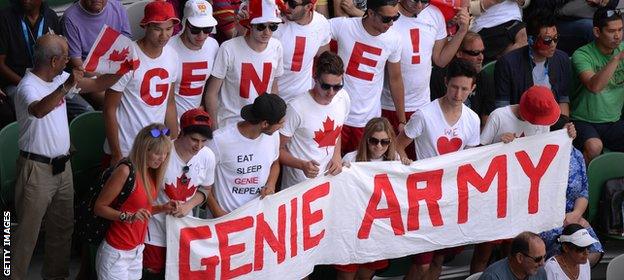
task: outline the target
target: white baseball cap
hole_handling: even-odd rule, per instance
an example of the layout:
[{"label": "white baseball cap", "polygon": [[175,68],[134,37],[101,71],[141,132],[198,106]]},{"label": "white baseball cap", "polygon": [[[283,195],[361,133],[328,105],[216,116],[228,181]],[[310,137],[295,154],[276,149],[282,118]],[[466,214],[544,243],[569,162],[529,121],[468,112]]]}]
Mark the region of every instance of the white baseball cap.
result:
[{"label": "white baseball cap", "polygon": [[579,247],[586,247],[598,242],[597,240],[592,237],[586,229],[580,229],[570,235],[563,235],[563,234],[557,239],[561,243],[568,242],[573,244]]},{"label": "white baseball cap", "polygon": [[184,12],[184,19],[183,21],[185,25],[187,20],[193,26],[202,28],[207,27],[213,27],[217,25],[217,21],[213,16],[213,9],[210,3],[206,1],[202,0],[190,0],[185,3]]}]

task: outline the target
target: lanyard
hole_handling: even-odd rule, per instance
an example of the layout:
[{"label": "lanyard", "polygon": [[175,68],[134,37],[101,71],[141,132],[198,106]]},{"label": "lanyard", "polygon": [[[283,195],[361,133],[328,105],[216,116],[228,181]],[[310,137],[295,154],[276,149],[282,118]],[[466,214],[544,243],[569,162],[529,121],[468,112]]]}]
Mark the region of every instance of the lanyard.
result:
[{"label": "lanyard", "polygon": [[43,35],[43,30],[45,18],[42,18],[38,26],[37,31],[37,35],[33,40],[31,44],[31,34],[32,34],[24,19],[23,18],[21,22],[23,34],[31,62],[32,63],[34,64],[33,60],[34,46],[36,39]]}]

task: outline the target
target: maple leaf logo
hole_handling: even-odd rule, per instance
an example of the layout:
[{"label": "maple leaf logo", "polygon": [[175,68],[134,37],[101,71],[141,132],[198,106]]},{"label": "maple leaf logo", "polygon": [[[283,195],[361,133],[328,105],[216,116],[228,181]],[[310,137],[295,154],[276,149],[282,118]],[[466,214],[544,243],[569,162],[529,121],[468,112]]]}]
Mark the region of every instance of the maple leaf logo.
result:
[{"label": "maple leaf logo", "polygon": [[197,187],[192,184],[189,188],[190,179],[184,173],[182,176],[177,178],[176,184],[165,184],[164,190],[168,197],[172,200],[181,201],[185,201],[189,198],[195,194]]},{"label": "maple leaf logo", "polygon": [[109,56],[109,60],[118,62],[126,60],[127,57],[129,53],[129,47],[126,47],[120,51],[116,50],[113,50],[111,54]]},{"label": "maple leaf logo", "polygon": [[325,121],[323,123],[323,128],[318,130],[314,132],[314,141],[318,143],[318,148],[326,147],[326,151],[328,154],[327,147],[335,146],[336,140],[339,136],[341,132],[342,126],[338,126],[334,129],[334,121],[327,116]]},{"label": "maple leaf logo", "polygon": [[120,68],[118,70],[115,74],[118,75],[122,75],[132,70],[134,70],[138,68],[140,64],[140,62],[137,58],[137,60],[126,60],[120,64]]}]

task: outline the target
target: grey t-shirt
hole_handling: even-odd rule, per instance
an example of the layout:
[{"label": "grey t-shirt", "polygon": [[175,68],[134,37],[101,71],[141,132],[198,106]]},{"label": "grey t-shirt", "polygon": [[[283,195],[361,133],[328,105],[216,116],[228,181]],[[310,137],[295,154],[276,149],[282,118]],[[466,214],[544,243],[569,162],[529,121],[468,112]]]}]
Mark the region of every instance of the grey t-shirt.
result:
[{"label": "grey t-shirt", "polygon": [[[479,280],[519,280],[512,272],[510,268],[508,258],[505,258],[494,263],[487,268],[480,277]],[[546,272],[543,267],[540,267],[536,275],[529,276],[526,280],[547,280]]]}]

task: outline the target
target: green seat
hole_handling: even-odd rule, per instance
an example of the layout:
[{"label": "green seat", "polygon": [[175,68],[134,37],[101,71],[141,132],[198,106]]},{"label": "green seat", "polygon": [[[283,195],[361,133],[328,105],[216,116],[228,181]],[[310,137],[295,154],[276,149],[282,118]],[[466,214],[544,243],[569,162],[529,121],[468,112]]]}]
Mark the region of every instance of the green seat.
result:
[{"label": "green seat", "polygon": [[489,62],[485,65],[483,66],[482,71],[485,76],[490,77],[493,79],[494,75],[495,66],[496,60]]},{"label": "green seat", "polygon": [[19,151],[18,145],[19,131],[17,122],[13,122],[0,130],[0,145],[2,152],[0,158],[0,201],[2,204],[2,209],[13,209],[14,193],[14,189],[17,175],[16,172],[16,168]]},{"label": "green seat", "polygon": [[77,197],[81,197],[85,191],[97,181],[101,172],[101,162],[103,155],[103,145],[105,137],[103,114],[99,111],[94,111],[81,114],[70,123],[70,136],[73,148],[76,149],[72,153],[71,163],[74,181],[74,187]]},{"label": "green seat", "polygon": [[[624,153],[618,152],[612,152],[610,153],[603,154],[593,159],[589,164],[587,169],[587,173],[589,185],[589,201],[587,218],[590,223],[596,223],[597,218],[599,202],[604,185],[607,180],[620,177],[624,177]],[[609,235],[608,237],[622,239],[622,236],[613,236]]]}]

